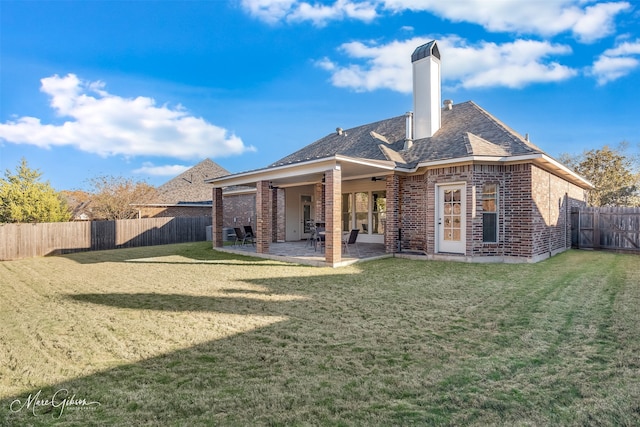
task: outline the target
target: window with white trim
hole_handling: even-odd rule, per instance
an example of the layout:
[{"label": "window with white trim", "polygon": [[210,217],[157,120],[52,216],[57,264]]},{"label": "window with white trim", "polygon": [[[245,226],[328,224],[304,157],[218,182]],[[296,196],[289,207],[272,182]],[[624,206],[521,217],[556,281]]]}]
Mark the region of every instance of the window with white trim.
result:
[{"label": "window with white trim", "polygon": [[494,243],[498,241],[498,185],[494,183],[487,183],[483,185],[482,196],[482,205],[483,213],[482,211],[483,229],[483,242],[488,243]]}]

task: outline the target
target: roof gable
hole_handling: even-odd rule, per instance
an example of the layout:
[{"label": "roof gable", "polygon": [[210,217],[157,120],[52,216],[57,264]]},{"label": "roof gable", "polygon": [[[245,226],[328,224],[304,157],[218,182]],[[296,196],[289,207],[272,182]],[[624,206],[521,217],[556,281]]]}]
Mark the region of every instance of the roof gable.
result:
[{"label": "roof gable", "polygon": [[452,106],[452,110],[442,109],[442,126],[433,137],[415,141],[412,147],[403,154],[410,164],[416,165],[423,162],[461,158],[473,155],[491,155],[512,156],[537,153],[543,153],[540,149],[526,140],[520,135],[473,102],[469,101]]},{"label": "roof gable", "polygon": [[158,187],[157,191],[159,202],[172,204],[202,202],[210,202],[212,199],[212,191],[210,186],[204,180],[229,175],[228,171],[209,159],[206,159],[167,182]]}]

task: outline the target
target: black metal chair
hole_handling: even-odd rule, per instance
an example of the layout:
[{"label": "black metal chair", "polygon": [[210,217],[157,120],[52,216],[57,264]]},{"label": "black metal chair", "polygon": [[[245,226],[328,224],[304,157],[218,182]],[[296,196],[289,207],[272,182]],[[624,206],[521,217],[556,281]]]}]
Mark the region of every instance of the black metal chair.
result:
[{"label": "black metal chair", "polygon": [[316,231],[316,226],[313,220],[308,220],[307,223],[307,227],[309,231],[309,235],[307,239],[307,242],[305,247],[310,246],[308,247],[313,246],[315,249],[315,238],[317,230]]},{"label": "black metal chair", "polygon": [[355,246],[358,256],[360,256],[359,251],[359,249],[357,243],[357,238],[360,230],[358,229],[352,229],[350,233],[349,234],[345,234],[344,233],[342,242],[345,250],[348,254],[350,254],[349,249],[349,245],[351,245]]},{"label": "black metal chair", "polygon": [[242,232],[240,228],[236,227],[234,229],[235,237],[234,242],[234,246],[241,242],[244,237],[244,233]]},{"label": "black metal chair", "polygon": [[322,252],[326,242],[325,229],[324,227],[316,227],[314,237],[314,251],[317,250],[317,247],[320,246],[320,251]]},{"label": "black metal chair", "polygon": [[244,237],[242,242],[243,246],[246,242],[250,242],[253,245],[255,246],[255,239],[256,237],[251,226],[249,225],[245,225],[244,228]]}]

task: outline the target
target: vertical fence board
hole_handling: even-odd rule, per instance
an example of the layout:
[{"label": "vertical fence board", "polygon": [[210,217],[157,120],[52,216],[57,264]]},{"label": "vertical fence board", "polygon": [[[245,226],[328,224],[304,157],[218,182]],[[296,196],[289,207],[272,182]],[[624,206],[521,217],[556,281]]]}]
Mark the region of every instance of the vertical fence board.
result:
[{"label": "vertical fence board", "polygon": [[572,245],[579,248],[596,249],[603,249],[636,252],[640,253],[640,208],[602,207],[592,208],[574,208],[572,212]]},{"label": "vertical fence board", "polygon": [[211,225],[211,217],[162,217],[127,220],[28,224],[0,224],[0,260],[12,260],[61,253],[113,249],[124,247],[144,246],[201,241],[206,240],[206,227]]}]

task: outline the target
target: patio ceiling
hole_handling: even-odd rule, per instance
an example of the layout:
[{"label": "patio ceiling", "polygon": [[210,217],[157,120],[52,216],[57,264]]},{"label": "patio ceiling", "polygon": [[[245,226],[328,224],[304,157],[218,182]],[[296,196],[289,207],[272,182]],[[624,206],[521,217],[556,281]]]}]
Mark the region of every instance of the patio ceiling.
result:
[{"label": "patio ceiling", "polygon": [[392,172],[395,168],[395,163],[391,161],[376,161],[365,159],[360,159],[338,156],[329,158],[321,159],[246,172],[212,179],[206,181],[216,187],[237,186],[235,185],[252,186],[261,181],[269,181],[274,187],[288,187],[321,182],[326,171],[340,166],[343,181],[383,176]]}]

